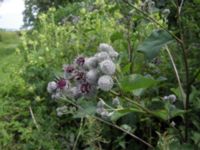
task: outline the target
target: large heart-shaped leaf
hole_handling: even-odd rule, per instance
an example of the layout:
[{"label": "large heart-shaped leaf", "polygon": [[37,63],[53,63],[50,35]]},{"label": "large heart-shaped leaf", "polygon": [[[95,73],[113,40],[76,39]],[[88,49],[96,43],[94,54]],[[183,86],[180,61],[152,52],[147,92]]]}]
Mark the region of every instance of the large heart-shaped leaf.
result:
[{"label": "large heart-shaped leaf", "polygon": [[150,60],[157,56],[157,55],[163,46],[165,46],[165,45],[170,43],[171,41],[172,43],[173,38],[169,33],[164,30],[156,30],[152,32],[150,36],[145,39],[144,42],[139,45],[137,49],[138,51],[144,53],[149,60],[150,58]]}]

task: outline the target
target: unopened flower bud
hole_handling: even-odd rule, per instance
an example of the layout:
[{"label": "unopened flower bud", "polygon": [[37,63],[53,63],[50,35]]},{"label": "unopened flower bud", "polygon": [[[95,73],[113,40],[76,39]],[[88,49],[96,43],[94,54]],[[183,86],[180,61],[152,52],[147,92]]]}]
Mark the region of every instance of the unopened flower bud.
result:
[{"label": "unopened flower bud", "polygon": [[89,71],[86,73],[86,81],[91,84],[95,84],[97,81],[99,76],[97,75],[99,74],[97,69],[93,69]]},{"label": "unopened flower bud", "polygon": [[101,99],[97,104],[97,108],[104,108],[105,102]]},{"label": "unopened flower bud", "polygon": [[95,55],[95,56],[98,62],[101,62],[105,60],[110,59],[109,54],[106,52],[100,52]]},{"label": "unopened flower bud", "polygon": [[115,68],[116,70],[115,64],[110,60],[105,60],[100,63],[100,68],[103,73],[109,75],[113,75],[115,72]]},{"label": "unopened flower bud", "polygon": [[168,99],[173,102],[177,101],[176,100],[176,96],[173,94],[172,94],[168,96]]},{"label": "unopened flower bud", "polygon": [[170,10],[168,9],[164,9],[162,12],[163,16],[166,17],[170,14]]},{"label": "unopened flower bud", "polygon": [[85,62],[85,58],[82,56],[80,56],[75,59],[75,64],[77,64],[79,66],[83,66]]},{"label": "unopened flower bud", "polygon": [[103,75],[105,76],[101,76],[98,81],[98,86],[101,90],[106,91],[108,91],[112,89],[114,82],[113,84],[113,79],[108,75]]},{"label": "unopened flower bud", "polygon": [[57,88],[57,83],[54,81],[50,82],[49,82],[47,87],[47,91],[50,93],[54,92]]},{"label": "unopened flower bud", "polygon": [[117,58],[119,54],[113,49],[113,47],[108,44],[104,43],[101,43],[99,46],[99,50],[103,52],[107,52],[111,58],[116,59]]},{"label": "unopened flower bud", "polygon": [[96,68],[97,66],[97,58],[95,57],[90,57],[85,59],[84,67],[86,67],[88,69]]},{"label": "unopened flower bud", "polygon": [[119,97],[115,97],[112,102],[113,105],[116,106],[120,105]]}]

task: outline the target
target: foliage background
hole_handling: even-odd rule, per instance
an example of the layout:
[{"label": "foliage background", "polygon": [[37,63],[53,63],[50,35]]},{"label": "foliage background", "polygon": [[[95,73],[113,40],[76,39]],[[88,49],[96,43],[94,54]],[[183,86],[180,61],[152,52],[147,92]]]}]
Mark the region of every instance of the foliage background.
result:
[{"label": "foliage background", "polygon": [[[124,1],[90,0],[80,1],[48,1],[32,1],[26,0],[27,8],[25,12],[25,26],[30,25],[34,27],[28,31],[22,31],[18,33],[1,31],[0,36],[1,69],[0,74],[1,79],[0,84],[0,121],[0,148],[5,150],[14,149],[73,149],[132,149],[130,150],[148,149],[148,147],[133,138],[128,134],[119,130],[114,126],[110,126],[94,118],[95,108],[98,99],[84,100],[78,102],[86,111],[85,115],[80,115],[80,110],[75,109],[75,107],[65,102],[56,102],[52,100],[46,91],[47,83],[61,73],[62,65],[73,61],[74,57],[80,54],[91,55],[95,53],[99,43],[109,43],[121,54],[118,63],[118,72],[116,76],[119,80],[120,84],[115,86],[113,90],[119,94],[123,109],[117,112],[110,122],[143,139],[152,145],[157,149],[165,150],[172,149],[200,149],[199,119],[198,115],[200,111],[199,84],[200,79],[199,72],[199,23],[198,25],[200,0],[185,1],[181,9],[181,14],[177,15],[177,10],[181,1],[165,1],[159,0],[155,1],[157,9],[152,13],[146,14],[155,19],[162,27],[170,31],[184,42],[186,53],[182,52],[183,47],[178,42],[174,41],[168,45],[176,64],[183,87],[187,94],[189,102],[187,110],[184,109],[180,92],[169,56],[163,46],[158,55],[155,51],[155,45],[146,43],[145,39],[149,39],[151,44],[155,39],[155,37],[151,38],[152,33],[156,33],[160,27],[146,15],[134,9]],[[172,105],[162,100],[162,97],[173,93],[177,96],[176,107],[173,111],[169,110]],[[56,108],[64,104],[68,106],[69,109],[66,115],[58,117],[56,113]],[[109,105],[115,95],[112,93],[106,93],[100,92],[99,96],[103,98]],[[149,110],[150,113],[143,112],[133,104],[125,100],[124,96],[129,98],[144,108]],[[167,23],[161,13],[164,8],[170,8],[170,13]],[[157,56],[152,61],[145,57],[149,54]],[[138,9],[142,1],[139,1],[129,2],[134,4]],[[139,46],[141,47],[146,55],[137,52]],[[158,34],[156,38],[165,39],[163,34]],[[185,60],[187,61],[189,67],[185,68]],[[187,140],[185,136],[185,128],[187,128]],[[175,127],[171,126],[172,121],[176,123]],[[34,16],[35,11],[39,13]],[[37,123],[33,122],[35,117]],[[89,109],[92,113],[88,114]],[[188,71],[189,76],[186,75]]]}]

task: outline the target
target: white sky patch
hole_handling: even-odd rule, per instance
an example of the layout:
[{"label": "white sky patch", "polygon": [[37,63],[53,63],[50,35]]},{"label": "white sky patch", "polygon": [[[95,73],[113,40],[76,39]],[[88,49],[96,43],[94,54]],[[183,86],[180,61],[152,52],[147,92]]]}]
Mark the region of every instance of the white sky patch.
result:
[{"label": "white sky patch", "polygon": [[24,0],[4,0],[0,5],[0,28],[13,29],[19,29],[23,24],[23,14],[22,14],[25,8],[24,4]]}]

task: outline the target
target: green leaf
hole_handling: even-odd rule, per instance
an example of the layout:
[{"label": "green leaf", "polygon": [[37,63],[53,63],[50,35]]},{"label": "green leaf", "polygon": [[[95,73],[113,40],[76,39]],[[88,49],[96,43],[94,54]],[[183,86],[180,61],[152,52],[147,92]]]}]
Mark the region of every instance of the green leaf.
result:
[{"label": "green leaf", "polygon": [[117,110],[112,114],[111,119],[112,121],[116,121],[120,118],[128,114],[134,112],[139,113],[143,113],[145,112],[140,109],[136,108],[124,108],[122,109]]},{"label": "green leaf", "polygon": [[117,41],[115,40],[123,39],[123,34],[119,32],[116,32],[112,34],[110,38],[112,42]]},{"label": "green leaf", "polygon": [[94,115],[96,112],[96,104],[90,101],[87,101],[83,99],[84,100],[80,100],[78,103],[78,105],[82,106],[81,107],[75,114],[73,117],[76,118],[81,118]]},{"label": "green leaf", "polygon": [[144,53],[148,59],[152,60],[153,58],[157,56],[162,47],[169,43],[173,40],[172,36],[167,32],[164,30],[156,30],[152,32],[150,36],[145,39],[143,43],[138,46],[137,50],[140,52]]},{"label": "green leaf", "polygon": [[120,80],[121,87],[123,91],[124,90],[126,92],[133,92],[133,90],[139,89],[143,88],[144,89],[155,86],[158,82],[158,81],[154,79],[150,76],[143,76],[139,74],[131,74],[133,75],[125,76]]}]

